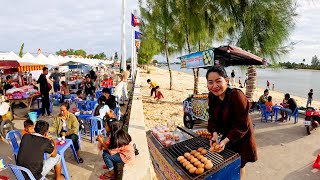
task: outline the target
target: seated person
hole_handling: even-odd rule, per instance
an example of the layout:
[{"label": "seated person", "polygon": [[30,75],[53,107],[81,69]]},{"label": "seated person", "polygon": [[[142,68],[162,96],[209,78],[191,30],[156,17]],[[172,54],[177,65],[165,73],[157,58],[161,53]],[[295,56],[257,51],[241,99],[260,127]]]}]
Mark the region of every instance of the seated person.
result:
[{"label": "seated person", "polygon": [[260,96],[259,101],[260,106],[261,104],[265,104],[267,100],[269,94],[269,90],[267,89],[265,89],[264,92],[264,94]]},{"label": "seated person", "polygon": [[29,119],[28,119],[24,121],[24,129],[21,133],[22,137],[23,136],[26,134],[33,134],[34,132],[34,125],[33,121],[32,121]]},{"label": "seated person", "polygon": [[[36,179],[39,179],[47,175],[53,167],[55,171],[56,180],[60,180],[64,178],[61,174],[61,158],[59,154],[57,154],[57,146],[55,141],[49,141],[49,123],[42,120],[38,120],[35,126],[35,133],[31,135],[32,134],[25,134],[21,141],[19,150],[17,158],[17,165],[24,167],[29,169]],[[44,160],[44,153],[50,154],[50,157],[46,160]]]},{"label": "seated person", "polygon": [[83,95],[82,90],[78,90],[76,93],[77,96],[76,96],[75,100],[76,102],[83,101]]},{"label": "seated person", "polygon": [[80,163],[83,163],[83,159],[80,157],[79,148],[78,137],[79,123],[77,119],[74,114],[73,114],[68,111],[69,109],[69,103],[63,102],[60,107],[60,114],[54,118],[53,123],[51,128],[50,126],[50,132],[56,132],[58,136],[64,137],[68,139],[72,139],[74,147],[76,151]]},{"label": "seated person", "polygon": [[281,114],[282,118],[281,117],[280,121],[287,120],[288,116],[288,112],[290,114],[292,114],[297,107],[297,105],[294,99],[292,98],[290,98],[290,94],[288,93],[285,94],[285,99],[286,103],[282,104],[283,108],[279,109],[281,110]]},{"label": "seated person", "polygon": [[265,104],[266,106],[266,112],[271,112],[272,114],[272,109],[273,105],[272,100],[272,96],[268,96],[268,99]]},{"label": "seated person", "polygon": [[104,168],[109,170],[110,171],[100,176],[100,179],[113,179],[115,178],[114,167],[115,163],[128,164],[126,163],[132,162],[135,158],[135,151],[133,145],[131,136],[122,128],[122,122],[115,119],[110,119],[105,124],[105,128],[108,133],[110,133],[110,135],[105,142],[101,136],[97,136],[97,140],[99,143],[99,149],[103,150],[103,160],[105,164]]},{"label": "seated person", "polygon": [[96,107],[94,111],[94,116],[98,117],[102,119],[105,119],[103,118],[107,115],[110,118],[115,118],[115,113],[114,115],[112,108],[111,110],[107,104],[107,100],[105,96],[100,96],[102,97],[99,97],[98,101],[98,105]]},{"label": "seated person", "polygon": [[116,104],[117,106],[115,96],[111,95],[110,89],[108,88],[103,88],[102,92],[103,96],[105,96],[107,99],[107,103],[109,106],[109,108],[113,110],[114,108],[115,110]]}]

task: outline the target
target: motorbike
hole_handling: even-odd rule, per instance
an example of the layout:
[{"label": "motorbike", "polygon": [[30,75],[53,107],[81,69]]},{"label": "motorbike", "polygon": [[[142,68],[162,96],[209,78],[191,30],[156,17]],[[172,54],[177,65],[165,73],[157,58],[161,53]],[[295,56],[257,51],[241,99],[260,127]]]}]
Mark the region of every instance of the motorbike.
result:
[{"label": "motorbike", "polygon": [[305,115],[305,119],[303,124],[305,125],[307,132],[308,135],[310,135],[312,130],[317,128],[319,126],[320,118],[320,109],[316,109],[312,107],[308,107],[306,110]]}]

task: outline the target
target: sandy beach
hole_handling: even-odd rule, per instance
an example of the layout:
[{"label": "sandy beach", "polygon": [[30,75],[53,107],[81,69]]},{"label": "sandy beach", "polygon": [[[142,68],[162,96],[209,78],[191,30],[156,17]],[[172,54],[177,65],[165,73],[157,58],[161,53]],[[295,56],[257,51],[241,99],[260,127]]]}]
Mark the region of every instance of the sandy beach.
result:
[{"label": "sandy beach", "polygon": [[[252,180],[263,179],[311,179],[320,179],[320,172],[316,169],[312,169],[312,165],[317,155],[320,151],[318,138],[320,134],[319,130],[313,131],[311,135],[307,136],[305,128],[302,123],[302,117],[299,118],[299,122],[295,124],[291,121],[284,123],[264,123],[260,122],[260,115],[257,111],[250,116],[256,125],[255,129],[259,160],[255,163],[247,163],[246,179]],[[177,125],[183,126],[183,111],[182,102],[188,95],[193,93],[193,76],[185,73],[173,71],[173,89],[169,91],[169,72],[152,66],[150,75],[143,71],[141,74],[143,81],[142,93],[146,128],[149,129],[159,124],[166,125],[168,119],[174,119]],[[147,79],[157,82],[165,98],[161,103],[156,103],[152,96],[150,98],[150,91]],[[273,98],[274,104],[282,102],[285,93],[270,90],[270,94]],[[199,82],[199,92],[203,93],[207,92],[205,77],[200,77]],[[296,101],[299,106],[305,106],[307,99],[302,97],[292,96]],[[255,100],[258,100],[259,96],[263,94],[264,89],[258,87]],[[320,107],[320,101],[313,101],[313,107]],[[201,125],[205,128],[205,124]]]}]

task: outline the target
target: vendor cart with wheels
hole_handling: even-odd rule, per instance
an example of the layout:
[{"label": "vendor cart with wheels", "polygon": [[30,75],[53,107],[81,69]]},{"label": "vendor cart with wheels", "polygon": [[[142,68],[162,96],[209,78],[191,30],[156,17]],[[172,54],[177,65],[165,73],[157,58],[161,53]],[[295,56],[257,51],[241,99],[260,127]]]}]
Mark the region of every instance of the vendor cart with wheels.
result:
[{"label": "vendor cart with wheels", "polygon": [[203,93],[205,94],[196,95],[192,95],[183,101],[184,115],[183,121],[186,128],[191,129],[193,128],[195,121],[200,120],[204,121],[208,121],[209,116],[208,111],[208,93]]}]

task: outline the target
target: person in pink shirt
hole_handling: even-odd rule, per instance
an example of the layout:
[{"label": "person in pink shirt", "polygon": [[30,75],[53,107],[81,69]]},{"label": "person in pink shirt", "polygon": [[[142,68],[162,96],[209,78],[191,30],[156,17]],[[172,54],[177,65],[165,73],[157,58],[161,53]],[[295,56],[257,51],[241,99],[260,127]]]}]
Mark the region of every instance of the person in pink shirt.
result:
[{"label": "person in pink shirt", "polygon": [[102,137],[100,136],[97,137],[97,141],[101,144],[99,144],[99,148],[102,150],[103,148],[103,159],[105,163],[106,166],[102,168],[110,170],[109,171],[109,172],[104,174],[100,176],[100,179],[113,179],[114,177],[114,164],[117,163],[121,163],[126,164],[134,160],[135,156],[135,153],[131,137],[122,127],[122,123],[119,121],[115,119],[109,119],[106,124],[105,127],[106,131],[110,134],[108,137],[106,142],[104,142]]}]

